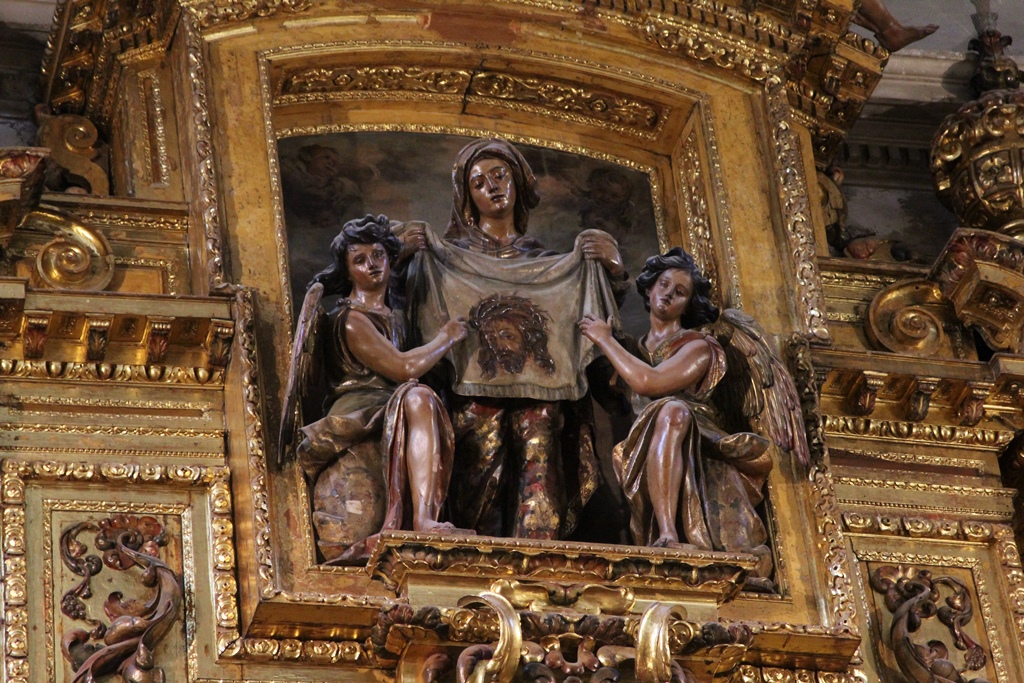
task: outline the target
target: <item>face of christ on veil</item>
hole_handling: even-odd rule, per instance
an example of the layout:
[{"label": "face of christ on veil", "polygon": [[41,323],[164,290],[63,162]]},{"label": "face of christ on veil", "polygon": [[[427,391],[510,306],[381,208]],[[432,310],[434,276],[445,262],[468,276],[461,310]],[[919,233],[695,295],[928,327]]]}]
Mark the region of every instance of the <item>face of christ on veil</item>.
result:
[{"label": "face of christ on veil", "polygon": [[496,294],[481,300],[471,310],[469,316],[470,326],[478,331],[480,347],[477,362],[485,379],[493,378],[499,373],[516,375],[522,373],[531,359],[536,366],[549,375],[554,373],[555,367],[548,350],[548,314],[524,297]]}]

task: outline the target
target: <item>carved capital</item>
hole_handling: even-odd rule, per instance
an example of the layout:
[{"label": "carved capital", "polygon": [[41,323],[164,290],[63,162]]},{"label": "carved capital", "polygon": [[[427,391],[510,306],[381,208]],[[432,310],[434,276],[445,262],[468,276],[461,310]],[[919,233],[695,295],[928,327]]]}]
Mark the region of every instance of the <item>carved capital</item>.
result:
[{"label": "carved capital", "polygon": [[170,341],[170,335],[172,326],[173,318],[154,317],[150,317],[147,338],[147,363],[152,364],[158,364],[163,362],[169,349]]},{"label": "carved capital", "polygon": [[112,316],[105,316],[99,317],[91,316],[87,318],[86,329],[86,360],[93,361],[101,361],[105,358],[109,337],[110,328],[112,321]]},{"label": "carved capital", "polygon": [[5,249],[16,227],[26,213],[37,205],[43,188],[45,161],[49,154],[49,150],[42,148],[4,148],[0,149],[0,249]]},{"label": "carved capital", "polygon": [[847,397],[849,410],[854,414],[861,416],[868,416],[874,411],[878,392],[883,387],[888,373],[873,371],[863,371],[860,375],[851,392]]},{"label": "carved capital", "polygon": [[929,279],[937,284],[943,294],[952,304],[958,318],[964,325],[974,325],[988,344],[994,349],[1020,353],[1024,346],[1024,243],[1012,237],[980,230],[959,229],[951,238],[932,270]]},{"label": "carved capital", "polygon": [[914,389],[909,395],[905,403],[906,417],[909,421],[918,422],[923,421],[927,416],[929,410],[931,397],[937,389],[941,380],[936,377],[926,377],[917,379]]},{"label": "carved capital", "polygon": [[955,409],[959,425],[972,427],[979,424],[984,415],[984,403],[991,393],[994,387],[994,382],[967,382]]}]

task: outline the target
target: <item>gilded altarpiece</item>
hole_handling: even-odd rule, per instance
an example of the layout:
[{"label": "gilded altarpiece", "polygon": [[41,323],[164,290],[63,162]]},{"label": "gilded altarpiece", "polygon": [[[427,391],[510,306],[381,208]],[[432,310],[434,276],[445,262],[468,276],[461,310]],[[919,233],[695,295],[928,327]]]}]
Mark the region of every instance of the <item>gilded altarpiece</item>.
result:
[{"label": "gilded altarpiece", "polygon": [[[915,640],[943,640],[955,669],[999,683],[1023,679],[1020,557],[1013,539],[1012,491],[1001,487],[998,464],[1020,427],[1020,359],[1007,353],[979,362],[967,330],[934,298],[892,286],[923,273],[829,259],[813,173],[841,140],[881,73],[886,51],[846,32],[857,2],[831,0],[785,3],[507,1],[498,3],[155,2],[149,6],[70,0],[60,5],[43,75],[53,114],[83,116],[97,123],[109,162],[89,150],[75,175],[89,179],[92,197],[44,193],[4,243],[0,372],[5,384],[2,412],[5,681],[81,680],[88,668],[177,681],[484,680],[502,683],[536,674],[541,663],[559,680],[728,681],[901,681],[899,609],[925,597],[937,614]],[[755,556],[577,542],[391,533],[384,536],[366,566],[321,565],[313,538],[308,486],[293,461],[278,465],[278,424],[298,301],[286,175],[301,145],[388,135],[391,155],[417,140],[499,136],[572,166],[611,169],[644,181],[643,216],[618,237],[628,249],[685,246],[712,281],[715,303],[754,314],[786,361],[799,393],[811,463],[803,468],[777,451],[762,510],[775,567],[770,591],[743,590]],[[925,350],[898,333],[908,307],[916,320],[939,320]],[[405,183],[450,169],[447,158],[402,168]],[[392,214],[395,197],[366,194],[365,212]],[[448,196],[430,208],[444,217]],[[372,159],[387,177],[389,158]]]}]

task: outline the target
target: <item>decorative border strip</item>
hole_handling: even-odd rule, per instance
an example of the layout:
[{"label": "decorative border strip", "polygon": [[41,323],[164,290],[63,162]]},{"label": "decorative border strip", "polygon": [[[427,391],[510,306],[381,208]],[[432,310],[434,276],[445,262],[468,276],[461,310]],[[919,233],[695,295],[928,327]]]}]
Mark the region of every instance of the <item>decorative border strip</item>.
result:
[{"label": "decorative border strip", "polygon": [[829,456],[811,352],[810,338],[794,333],[786,349],[788,364],[799,393],[812,465],[809,477],[812,489],[813,513],[822,542],[819,547],[824,553],[823,560],[830,579],[828,597],[832,611],[833,627],[860,638],[852,581],[850,577],[852,565],[840,524],[840,515],[831,472]]},{"label": "decorative border strip", "polygon": [[775,177],[780,181],[779,196],[794,273],[799,293],[799,313],[803,318],[805,329],[817,343],[831,343],[825,315],[826,308],[820,275],[816,261],[815,236],[810,212],[808,186],[804,175],[795,170],[803,167],[799,138],[792,130],[791,116],[784,77],[779,69],[766,79],[764,91],[775,155],[771,155],[774,162]]},{"label": "decorative border strip", "polygon": [[203,40],[196,25],[197,12],[193,8],[186,6],[189,11],[182,15],[181,23],[186,49],[188,91],[191,92],[191,126],[187,126],[194,137],[191,145],[196,150],[198,171],[198,186],[197,199],[205,240],[205,261],[210,291],[222,290],[229,287],[225,277],[225,265],[223,253],[218,192],[212,135],[212,126],[207,93],[206,58]]},{"label": "decorative border strip", "polygon": [[888,441],[894,439],[899,441],[941,446],[948,448],[978,450],[999,451],[1013,440],[1015,432],[1008,430],[995,430],[947,425],[939,425],[846,416],[824,415],[824,430],[833,435],[848,435],[871,439]]},{"label": "decorative border strip", "polygon": [[185,385],[201,387],[223,388],[225,370],[199,367],[99,363],[95,362],[71,362],[32,360],[0,359],[0,377],[15,379],[28,379],[95,382],[121,382],[147,384]]},{"label": "decorative border strip", "polygon": [[1012,500],[1018,493],[1012,489],[963,486],[959,485],[933,484],[920,482],[897,480],[838,476],[834,478],[834,484],[864,487],[892,489],[907,491],[925,492],[988,498],[1007,498]]}]

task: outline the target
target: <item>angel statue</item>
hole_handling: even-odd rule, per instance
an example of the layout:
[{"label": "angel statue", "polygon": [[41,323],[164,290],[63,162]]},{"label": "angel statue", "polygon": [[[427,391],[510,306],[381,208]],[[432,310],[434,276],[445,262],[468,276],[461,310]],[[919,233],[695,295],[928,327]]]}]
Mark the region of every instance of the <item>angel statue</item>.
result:
[{"label": "angel statue", "polygon": [[[760,559],[746,586],[770,591],[772,560],[766,528],[756,509],[763,499],[763,488],[773,464],[769,448],[773,442],[805,463],[808,458],[796,388],[762,329],[750,316],[730,308],[721,314],[708,298],[711,286],[688,253],[678,247],[648,259],[636,285],[650,313],[650,331],[638,341],[632,354],[614,337],[611,323],[587,315],[578,323],[583,333],[602,350],[632,392],[638,415],[626,439],[614,448],[613,465],[630,509],[630,534],[637,545],[751,553]],[[730,429],[740,415],[756,433]],[[717,321],[716,334],[694,329]]]},{"label": "angel statue", "polygon": [[[390,276],[403,246],[385,216],[367,216],[346,223],[330,246],[333,263],[314,277],[305,298],[298,323],[282,417],[281,457],[296,439],[296,420],[304,395],[314,387],[322,366],[326,387],[325,416],[300,428],[303,438],[295,450],[299,463],[314,486],[313,505],[319,548],[327,561],[357,559],[369,553],[379,531],[402,528],[422,532],[460,532],[439,518],[451,475],[454,446],[453,430],[448,415],[436,393],[416,381],[469,333],[465,321],[446,321],[433,339],[419,347],[403,350],[404,327],[400,316],[401,297],[398,279]],[[373,467],[383,468],[384,489],[380,497],[373,493]],[[342,297],[328,314],[321,305],[322,298],[336,293]]]}]

